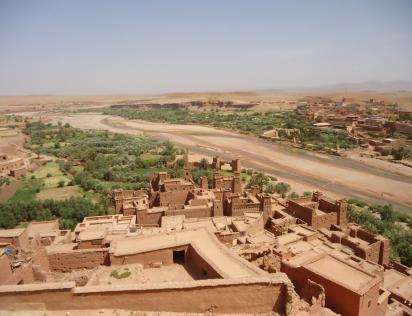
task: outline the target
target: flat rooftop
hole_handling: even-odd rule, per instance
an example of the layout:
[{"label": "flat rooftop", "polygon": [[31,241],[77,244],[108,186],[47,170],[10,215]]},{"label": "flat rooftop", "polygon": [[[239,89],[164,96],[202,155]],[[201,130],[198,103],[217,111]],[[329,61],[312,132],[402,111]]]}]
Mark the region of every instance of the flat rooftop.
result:
[{"label": "flat rooftop", "polygon": [[378,279],[373,275],[356,268],[347,263],[336,258],[331,255],[326,255],[314,261],[304,265],[305,268],[332,281],[356,292],[363,292],[364,288],[372,283]]},{"label": "flat rooftop", "polygon": [[59,222],[57,219],[55,220],[48,221],[32,222],[28,225],[27,230],[28,235],[31,239],[35,234],[39,233],[40,235],[45,233],[54,231],[59,230]]},{"label": "flat rooftop", "polygon": [[141,236],[133,238],[127,238],[123,240],[119,240],[111,247],[110,251],[115,256],[123,256],[169,248],[187,245],[191,245],[202,258],[206,261],[224,278],[235,278],[255,276],[261,275],[266,273],[233,253],[217,240],[213,234],[204,227],[193,230],[188,230],[177,232],[146,236]]},{"label": "flat rooftop", "polygon": [[387,289],[391,288],[393,286],[398,282],[407,276],[393,269],[389,269],[384,272],[384,287]]},{"label": "flat rooftop", "polygon": [[12,238],[20,236],[25,230],[25,228],[17,228],[13,229],[6,229],[0,230],[0,238]]},{"label": "flat rooftop", "polygon": [[399,281],[392,287],[389,290],[396,295],[400,297],[404,300],[407,301],[412,302],[412,276],[408,276]]},{"label": "flat rooftop", "polygon": [[86,231],[81,231],[78,237],[79,240],[82,241],[96,240],[105,238],[106,234],[107,236],[107,231],[105,230],[84,230]]},{"label": "flat rooftop", "polygon": [[[87,286],[106,285],[111,285],[138,284],[163,283],[166,282],[188,282],[204,278],[199,272],[196,272],[181,264],[163,265],[161,267],[153,268],[145,268],[140,264],[126,264],[128,265],[115,266],[100,266],[93,272],[93,276],[89,280]],[[126,278],[117,279],[111,275],[115,270],[120,274],[127,271],[131,274]],[[90,272],[86,270],[85,273]]]}]

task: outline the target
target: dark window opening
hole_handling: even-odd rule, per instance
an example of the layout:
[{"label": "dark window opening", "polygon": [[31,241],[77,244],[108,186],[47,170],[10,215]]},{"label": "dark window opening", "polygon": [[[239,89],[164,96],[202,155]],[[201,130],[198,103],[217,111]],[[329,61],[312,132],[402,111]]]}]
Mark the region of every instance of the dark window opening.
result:
[{"label": "dark window opening", "polygon": [[185,262],[185,251],[183,250],[179,251],[173,251],[173,263],[182,264],[186,263]]}]

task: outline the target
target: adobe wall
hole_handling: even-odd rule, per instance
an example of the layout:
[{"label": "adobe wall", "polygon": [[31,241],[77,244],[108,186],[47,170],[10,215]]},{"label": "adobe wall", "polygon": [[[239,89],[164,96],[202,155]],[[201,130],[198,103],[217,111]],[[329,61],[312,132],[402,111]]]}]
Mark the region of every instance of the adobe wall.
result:
[{"label": "adobe wall", "polygon": [[10,261],[6,255],[0,255],[0,272],[1,270],[0,277],[0,284],[2,284],[6,282],[12,275],[12,273]]},{"label": "adobe wall", "polygon": [[[332,281],[301,267],[296,268],[282,262],[281,271],[287,274],[290,279],[300,288],[304,287],[308,279],[323,286],[326,296],[325,305],[334,311],[346,316],[377,316],[378,299],[379,295],[378,291],[381,284],[379,283],[362,296]],[[369,300],[370,302],[368,307]]]},{"label": "adobe wall", "polygon": [[154,263],[158,263],[160,262],[164,265],[168,265],[173,264],[173,250],[185,250],[186,252],[188,246],[184,246],[182,247],[177,247],[157,250],[129,255],[115,256],[112,254],[110,254],[110,261],[111,265],[118,265],[139,263],[146,267],[151,267]]},{"label": "adobe wall", "polygon": [[8,185],[3,185],[0,190],[0,203],[5,202],[12,196],[14,195],[18,188],[20,184],[20,180],[16,181],[10,181],[10,184]]},{"label": "adobe wall", "polygon": [[0,174],[4,175],[8,175],[10,171],[24,167],[25,167],[25,163],[23,158],[18,158],[20,159],[15,159],[3,162],[0,163]]},{"label": "adobe wall", "polygon": [[90,269],[102,265],[107,265],[109,261],[108,249],[85,249],[83,250],[72,250],[68,252],[52,253],[48,253],[48,256],[50,268],[51,271],[65,272],[69,272],[73,270],[84,269]]},{"label": "adobe wall", "polygon": [[[86,309],[124,309],[124,305],[131,310],[180,312],[193,313],[202,313],[206,312],[235,314],[246,313],[267,313],[276,312],[280,314],[286,314],[288,284],[284,281],[280,282],[269,278],[225,280],[220,279],[197,281],[191,282],[158,284],[152,288],[148,285],[126,285],[119,287],[114,286],[106,287],[80,287],[70,290],[75,285],[58,284],[53,287],[49,284],[39,285],[30,285],[7,287],[0,286],[0,309],[14,308],[23,310],[27,304],[44,304],[45,309],[49,310]],[[41,289],[33,291],[36,287]],[[16,292],[15,288],[21,288]]]},{"label": "adobe wall", "polygon": [[264,227],[264,222],[263,217],[264,219],[263,212],[253,223],[248,226],[245,232],[247,234],[253,235],[263,231]]},{"label": "adobe wall", "polygon": [[187,209],[175,210],[167,210],[166,213],[167,216],[183,215],[187,218],[211,217],[213,216],[212,208],[208,206],[199,206],[201,207]]},{"label": "adobe wall", "polygon": [[143,210],[141,211],[137,211],[136,214],[136,224],[140,225],[159,226],[160,226],[161,218],[164,214],[164,212],[148,212],[147,210]]},{"label": "adobe wall", "polygon": [[352,228],[351,227],[350,234],[351,235],[368,242],[369,244],[368,246],[363,248],[348,240],[342,238],[342,244],[346,245],[354,249],[356,255],[360,257],[374,262],[383,265],[387,265],[389,262],[389,241],[387,238],[377,235],[372,234],[362,229]]},{"label": "adobe wall", "polygon": [[370,233],[365,230],[361,229],[357,229],[356,234],[357,237],[370,243],[376,242],[376,239],[374,234]]},{"label": "adobe wall", "polygon": [[289,200],[287,209],[290,214],[302,220],[307,223],[307,224],[312,225],[312,220],[314,211],[310,208],[301,205],[291,200]]},{"label": "adobe wall", "polygon": [[159,200],[160,206],[177,205],[184,205],[187,199],[189,191],[185,190],[178,190],[174,191],[164,192],[159,192]]},{"label": "adobe wall", "polygon": [[376,284],[375,286],[371,288],[368,292],[364,294],[361,298],[359,306],[359,315],[364,315],[368,316],[377,315],[378,313],[378,309],[379,305],[378,301],[380,293],[379,288],[384,285],[382,284]]},{"label": "adobe wall", "polygon": [[337,223],[337,213],[331,212],[333,213],[325,213],[319,216],[316,216],[313,218],[311,226],[316,229],[326,228],[328,229],[333,225]]},{"label": "adobe wall", "polygon": [[27,230],[24,230],[21,234],[20,236],[14,237],[0,237],[0,243],[10,243],[17,247],[26,249],[29,248],[29,244],[30,245],[27,233]]},{"label": "adobe wall", "polygon": [[92,240],[80,241],[78,245],[78,249],[101,249],[103,241],[101,239],[99,240]]},{"label": "adobe wall", "polygon": [[384,238],[382,238],[380,246],[380,252],[379,259],[378,263],[385,266],[389,265],[390,261],[390,242],[388,239]]},{"label": "adobe wall", "polygon": [[216,217],[223,216],[224,213],[223,208],[223,204],[222,200],[214,200],[213,203],[212,212],[212,216]]},{"label": "adobe wall", "polygon": [[28,170],[24,167],[20,167],[22,168],[15,169],[10,171],[10,176],[12,176],[16,178],[19,178],[25,176],[28,172]]},{"label": "adobe wall", "polygon": [[15,285],[19,284],[34,283],[33,266],[31,262],[23,265],[15,269],[14,270],[12,275],[5,282],[5,284]]},{"label": "adobe wall", "polygon": [[[363,248],[356,245],[353,246],[354,251],[355,255],[359,257],[373,262],[378,263],[380,254],[380,242],[376,242],[376,243],[368,245],[367,247]],[[346,240],[342,240],[342,244],[346,245]]]},{"label": "adobe wall", "polygon": [[308,279],[301,291],[301,297],[307,302],[314,305],[318,305],[320,307],[324,307],[325,305],[325,291],[323,286]]},{"label": "adobe wall", "polygon": [[319,209],[323,211],[328,213],[333,212],[337,214],[337,219],[336,224],[341,226],[344,227],[347,225],[347,203],[345,200],[341,200],[337,201],[334,203],[332,203],[324,199],[319,199]]},{"label": "adobe wall", "polygon": [[339,210],[339,209],[336,204],[330,202],[324,199],[319,199],[318,204],[319,202],[319,209],[325,212],[338,212]]},{"label": "adobe wall", "polygon": [[[50,267],[46,249],[43,247],[39,247],[32,255],[32,260],[33,264],[38,265],[42,270],[46,271],[50,271]],[[1,268],[0,271],[2,271]]]},{"label": "adobe wall", "polygon": [[255,203],[253,204],[243,204],[231,205],[231,215],[229,216],[243,216],[244,214],[244,212],[256,212],[260,210],[260,204]]},{"label": "adobe wall", "polygon": [[188,267],[189,267],[195,271],[199,273],[198,274],[203,276],[203,278],[208,279],[219,279],[223,277],[208,263],[199,255],[193,247],[189,245],[187,249],[185,257],[185,261]]},{"label": "adobe wall", "polygon": [[216,232],[215,235],[219,241],[225,244],[233,245],[232,244],[234,239],[240,236],[239,232],[224,233]]}]

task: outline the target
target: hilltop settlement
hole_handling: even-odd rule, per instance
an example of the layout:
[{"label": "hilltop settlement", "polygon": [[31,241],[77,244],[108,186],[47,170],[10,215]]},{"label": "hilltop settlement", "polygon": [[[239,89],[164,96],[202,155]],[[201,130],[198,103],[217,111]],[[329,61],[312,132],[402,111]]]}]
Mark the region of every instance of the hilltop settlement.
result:
[{"label": "hilltop settlement", "polygon": [[[213,170],[213,182],[204,175],[198,184],[193,180],[192,169],[205,162],[189,161],[186,155],[182,178],[172,177],[165,172],[154,172],[149,177],[150,189],[113,191],[115,214],[85,217],[72,231],[59,229],[59,220],[29,222],[27,227],[0,230],[0,309],[5,310],[38,310],[51,311],[100,310],[100,314],[113,310],[221,314],[326,315],[412,315],[412,269],[389,259],[390,245],[388,238],[368,232],[356,224],[348,222],[348,202],[344,199],[332,201],[319,192],[293,199],[274,193],[265,193],[257,186],[244,187],[240,177],[241,167],[239,159],[225,161],[216,156],[208,166]],[[221,169],[230,170],[232,175],[222,175]],[[21,170],[20,162],[9,170]]]}]

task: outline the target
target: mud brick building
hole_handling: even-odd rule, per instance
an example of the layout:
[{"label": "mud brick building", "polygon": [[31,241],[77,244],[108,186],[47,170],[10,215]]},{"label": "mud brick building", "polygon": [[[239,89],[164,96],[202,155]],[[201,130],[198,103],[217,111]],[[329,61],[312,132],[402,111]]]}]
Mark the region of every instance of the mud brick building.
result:
[{"label": "mud brick building", "polygon": [[294,200],[289,200],[286,207],[286,212],[292,216],[301,220],[316,229],[329,228],[333,225],[337,225],[345,227],[347,222],[347,204],[346,200],[338,200],[333,203],[323,198],[321,192],[314,192],[312,198],[305,198]]}]

